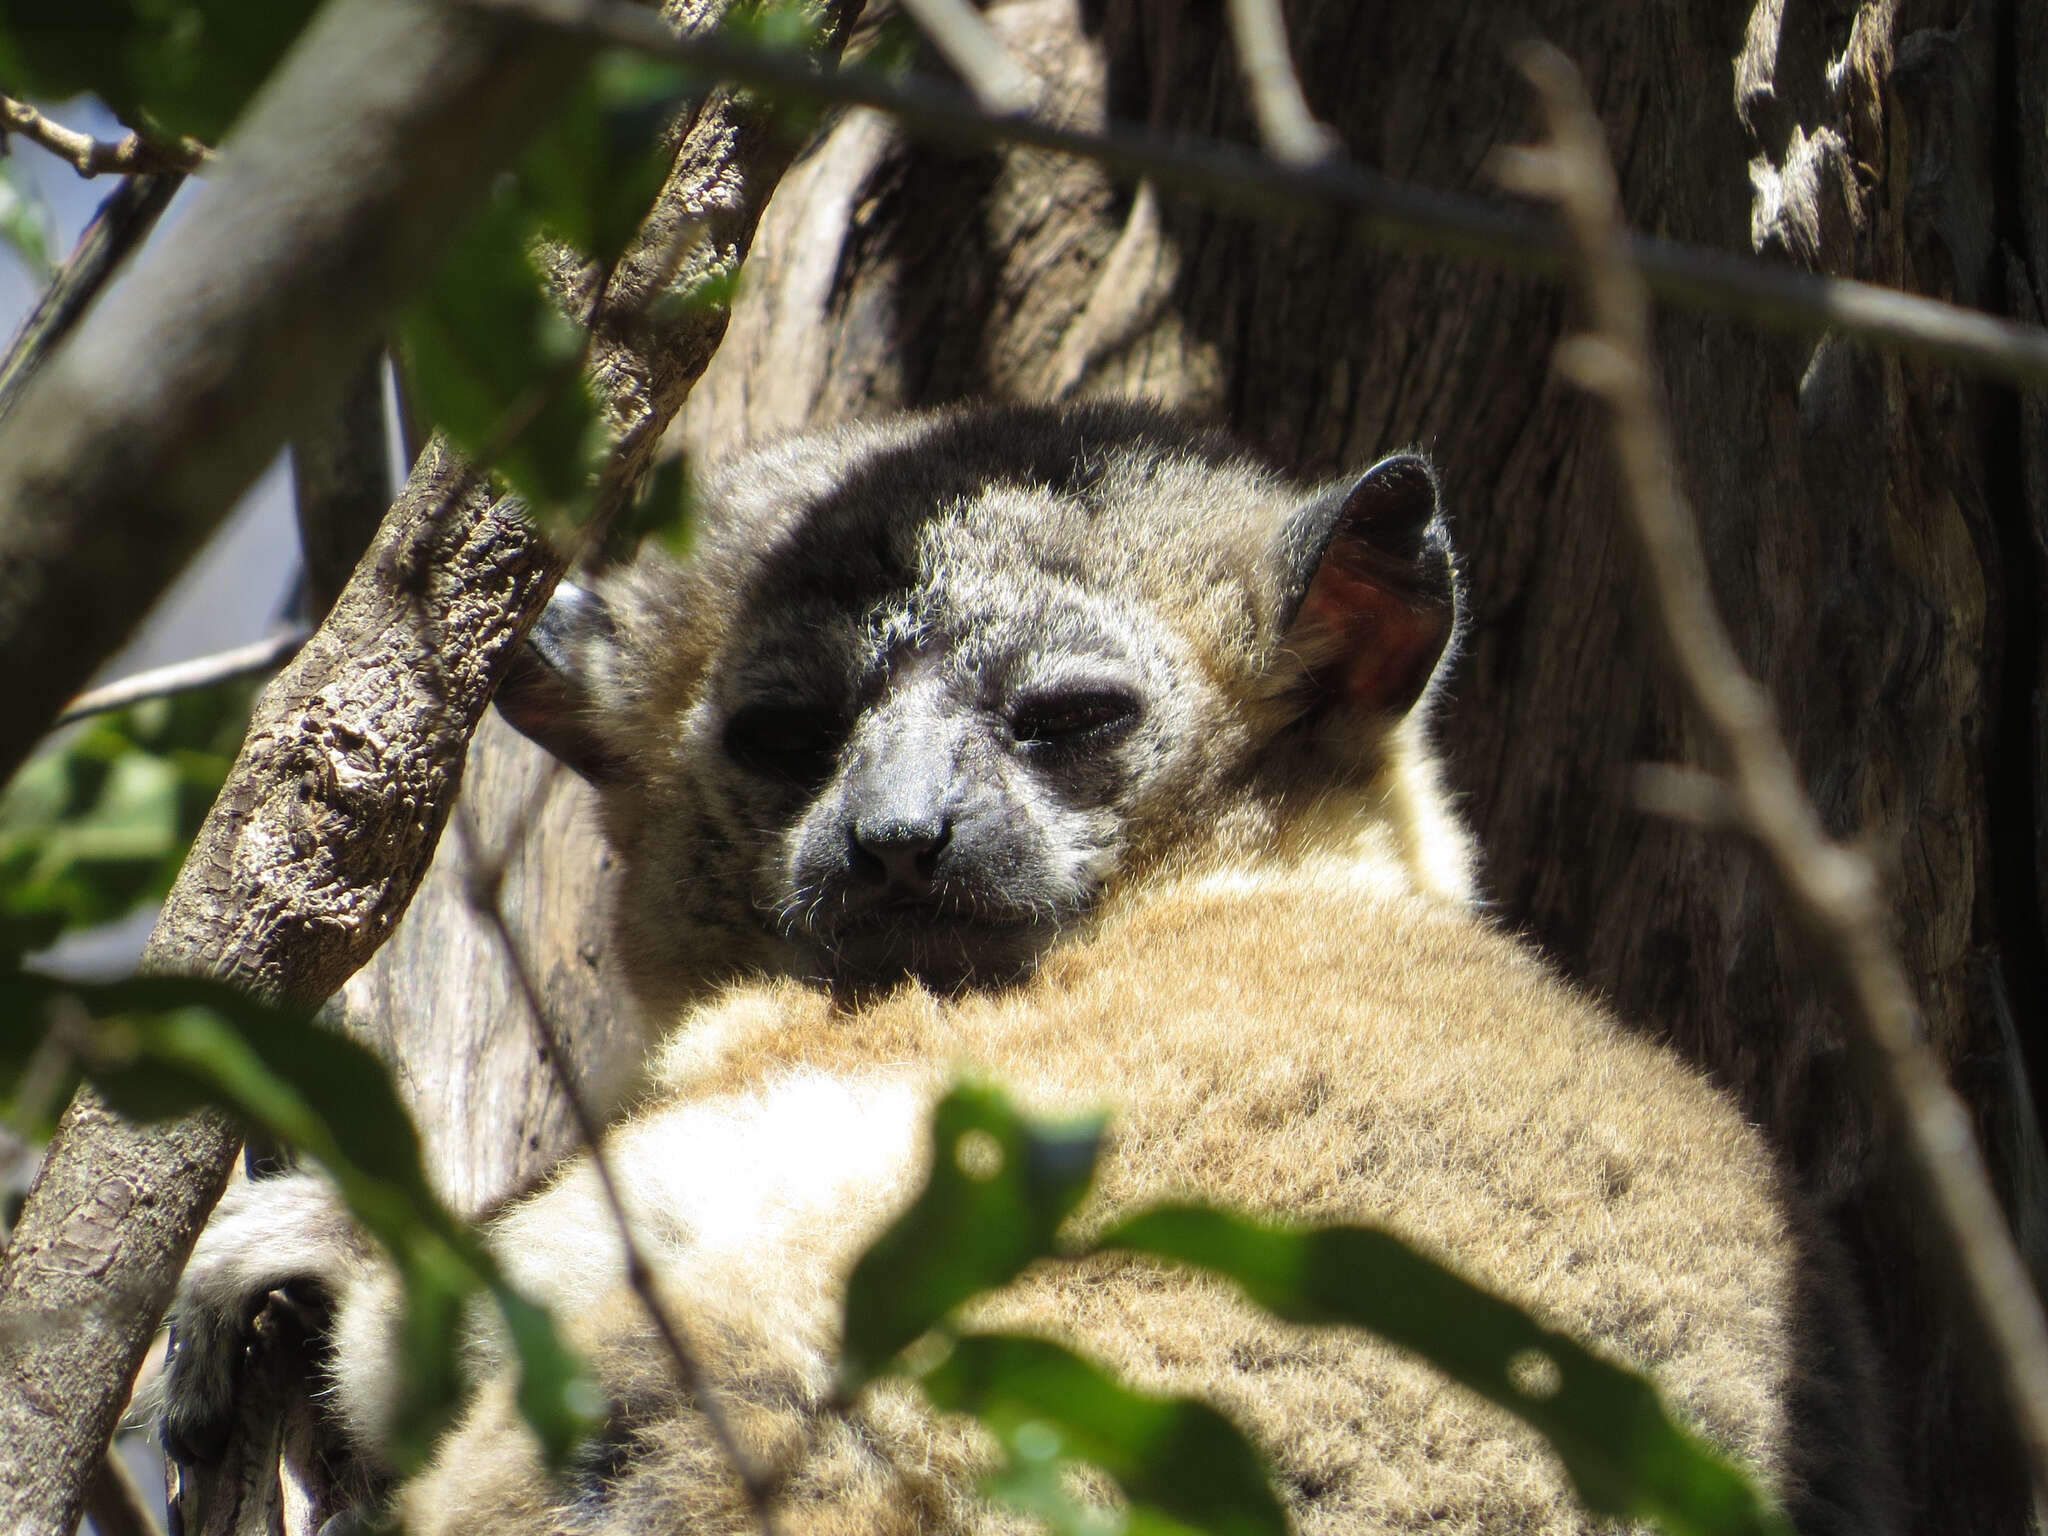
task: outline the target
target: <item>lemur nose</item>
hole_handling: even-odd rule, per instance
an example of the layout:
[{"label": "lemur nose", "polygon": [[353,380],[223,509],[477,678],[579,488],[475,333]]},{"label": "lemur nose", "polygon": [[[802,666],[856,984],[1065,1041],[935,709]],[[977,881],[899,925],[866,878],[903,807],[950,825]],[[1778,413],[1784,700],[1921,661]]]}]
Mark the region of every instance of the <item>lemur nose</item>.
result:
[{"label": "lemur nose", "polygon": [[852,861],[856,874],[867,882],[922,894],[932,889],[939,856],[951,838],[950,818],[862,818],[852,828]]}]

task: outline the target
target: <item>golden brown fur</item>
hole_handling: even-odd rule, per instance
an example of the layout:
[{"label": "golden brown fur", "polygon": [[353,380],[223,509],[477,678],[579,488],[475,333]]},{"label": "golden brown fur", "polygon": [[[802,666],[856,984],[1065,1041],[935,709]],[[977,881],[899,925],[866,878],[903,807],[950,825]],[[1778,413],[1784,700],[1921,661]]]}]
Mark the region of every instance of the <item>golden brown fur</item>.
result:
[{"label": "golden brown fur", "polygon": [[[1457,908],[1348,877],[1344,860],[1182,881],[1122,904],[1089,941],[1059,950],[1024,988],[945,999],[914,986],[851,1009],[799,983],[737,989],[675,1039],[668,1095],[616,1133],[613,1154],[631,1183],[654,1177],[653,1160],[689,1153],[691,1116],[768,1105],[793,1080],[913,1085],[919,1107],[958,1069],[993,1072],[1042,1109],[1120,1105],[1089,1225],[1148,1201],[1188,1193],[1287,1219],[1383,1221],[1548,1319],[1651,1371],[1673,1407],[1773,1484],[1818,1528],[1832,1525],[1853,1448],[1811,1441],[1853,1427],[1864,1382],[1813,1380],[1815,1332],[1840,1326],[1808,1298],[1801,1237],[1791,1229],[1767,1152],[1726,1103],[1662,1050],[1623,1033],[1515,944]],[[1042,1275],[984,1307],[976,1321],[1057,1335],[1145,1387],[1200,1393],[1255,1431],[1306,1531],[1584,1529],[1553,1461],[1528,1430],[1386,1346],[1348,1331],[1309,1332],[1267,1322],[1215,1283],[1101,1259],[1077,1271]],[[978,1530],[1005,1526],[967,1492],[979,1447],[893,1390],[846,1429],[822,1409],[839,1275],[900,1198],[917,1165],[912,1161],[839,1194],[836,1222],[673,1288],[753,1446],[795,1479],[779,1513],[791,1532]],[[541,1529],[746,1529],[751,1519],[699,1421],[681,1408],[634,1300],[615,1289],[584,1319],[608,1385],[638,1424],[637,1453],[605,1497],[552,1505],[498,1397],[406,1504],[417,1530],[506,1529],[509,1487]],[[597,1212],[588,1186],[574,1179],[513,1219],[516,1251],[546,1222],[584,1239]],[[693,1272],[686,1235],[663,1244],[666,1273]],[[1882,1517],[1875,1482],[1857,1518]]]},{"label": "golden brown fur", "polygon": [[[727,475],[695,563],[618,580],[567,754],[601,779],[629,894],[620,922],[640,999],[686,1006],[652,1068],[649,1096],[606,1140],[638,1234],[726,1417],[778,1480],[780,1529],[796,1534],[1012,1530],[974,1491],[988,1445],[891,1384],[844,1412],[829,1405],[840,1294],[850,1264],[908,1198],[929,1155],[920,1131],[943,1084],[962,1071],[998,1077],[1037,1110],[1113,1109],[1112,1137],[1083,1229],[1160,1198],[1193,1196],[1289,1221],[1384,1223],[1561,1328],[1651,1372],[1672,1407],[1772,1485],[1809,1531],[1884,1532],[1891,1519],[1865,1347],[1828,1255],[1729,1101],[1661,1048],[1626,1033],[1471,906],[1468,841],[1438,789],[1420,705],[1456,613],[1430,473],[1418,458],[1384,461],[1347,491],[1306,493],[1183,427],[1138,411],[967,413],[788,445]],[[1590,1528],[1534,1434],[1420,1364],[1357,1332],[1279,1326],[1209,1280],[1101,1257],[1044,1273],[978,1305],[974,1321],[1057,1336],[1141,1386],[1205,1397],[1253,1433],[1302,1531],[1565,1532]],[[567,1480],[542,1477],[492,1339],[478,1341],[479,1394],[464,1424],[398,1500],[414,1532],[744,1531],[755,1517],[629,1290],[613,1225],[586,1161],[500,1220],[491,1238],[512,1276],[566,1320],[611,1400],[611,1425]],[[309,1240],[297,1259],[340,1292],[335,1405],[365,1456],[387,1454],[392,1338],[387,1281],[344,1242],[324,1261]],[[841,645],[861,704],[802,792],[764,786],[746,710],[802,686],[832,708],[814,656]],[[187,1305],[222,1313],[252,1284],[248,1231],[319,1232],[316,1185],[249,1193],[201,1249]],[[926,948],[860,927],[862,854],[913,890],[900,838],[931,803],[940,851],[979,835],[954,905],[939,881],[873,910],[937,934]],[[1027,963],[960,979],[954,931],[1023,882],[1045,892]],[[840,934],[899,956],[909,979],[838,974]],[[1053,750],[1032,737],[1032,687],[1069,712]],[[812,880],[816,823],[856,852]],[[941,732],[958,746],[934,769],[922,743]],[[1005,669],[1056,681],[990,691]]]}]

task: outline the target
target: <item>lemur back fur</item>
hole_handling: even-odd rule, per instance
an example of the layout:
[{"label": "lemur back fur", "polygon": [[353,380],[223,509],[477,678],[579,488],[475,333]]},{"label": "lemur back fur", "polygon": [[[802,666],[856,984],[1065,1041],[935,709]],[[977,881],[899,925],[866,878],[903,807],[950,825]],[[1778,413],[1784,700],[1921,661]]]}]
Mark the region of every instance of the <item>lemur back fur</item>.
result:
[{"label": "lemur back fur", "polygon": [[[1428,465],[1409,454],[1336,487],[1302,489],[1210,435],[1137,407],[967,410],[798,439],[739,461],[707,485],[689,561],[646,560],[564,607],[510,713],[598,783],[623,881],[616,922],[637,1004],[669,1020],[644,1102],[606,1140],[638,1232],[738,1434],[781,1478],[777,1518],[788,1533],[1004,1531],[1019,1525],[975,1494],[988,1445],[889,1386],[842,1418],[826,1410],[844,1275],[922,1178],[929,1107],[960,1070],[993,1074],[1038,1110],[1113,1107],[1113,1135],[1083,1229],[1151,1201],[1189,1195],[1284,1220],[1382,1222],[1553,1323],[1652,1373],[1672,1408],[1765,1479],[1808,1532],[1891,1528],[1868,1354],[1830,1254],[1725,1096],[1560,980],[1473,905],[1470,842],[1440,789],[1425,720],[1456,630],[1457,592]],[[1204,1396],[1253,1433],[1301,1530],[1588,1531],[1548,1450],[1511,1419],[1369,1336],[1277,1325],[1205,1279],[1101,1258],[1034,1277],[978,1307],[974,1321],[1059,1337],[1139,1386]],[[619,1244],[588,1162],[576,1158],[492,1230],[500,1258],[588,1352],[614,1409],[608,1430],[565,1482],[541,1474],[495,1340],[479,1338],[476,1401],[425,1472],[394,1495],[412,1531],[657,1532],[750,1530],[755,1518],[625,1283]],[[203,1239],[181,1303],[185,1329],[214,1339],[264,1285],[309,1274],[337,1293],[336,1414],[371,1465],[389,1455],[392,1282],[309,1175],[245,1185]],[[223,1411],[221,1372],[194,1363],[171,1407],[174,1434]]]}]

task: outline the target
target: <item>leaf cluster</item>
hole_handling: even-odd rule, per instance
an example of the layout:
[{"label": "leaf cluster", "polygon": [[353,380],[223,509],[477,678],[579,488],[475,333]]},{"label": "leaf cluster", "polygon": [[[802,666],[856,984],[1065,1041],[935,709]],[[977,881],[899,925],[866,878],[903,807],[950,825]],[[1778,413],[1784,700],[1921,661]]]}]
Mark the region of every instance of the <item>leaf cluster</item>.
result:
[{"label": "leaf cluster", "polygon": [[37,757],[0,798],[0,1010],[11,1023],[0,1035],[0,1079],[17,1130],[46,1134],[52,1113],[82,1078],[125,1115],[148,1120],[214,1108],[319,1162],[356,1216],[389,1250],[404,1285],[407,1379],[401,1416],[404,1445],[430,1446],[460,1403],[459,1326],[473,1295],[486,1294],[501,1312],[521,1363],[521,1405],[551,1455],[565,1456],[590,1428],[596,1400],[545,1314],[509,1287],[473,1232],[441,1206],[424,1173],[418,1138],[381,1061],[358,1044],[205,979],[157,976],[84,983],[35,970],[31,955],[67,929],[108,921],[165,894],[229,767],[248,715],[247,686],[192,692],[97,718]]},{"label": "leaf cluster", "polygon": [[315,0],[71,0],[57,7],[40,0],[0,0],[0,80],[11,94],[59,101],[89,92],[100,97],[118,118],[149,137],[181,134],[216,143],[312,15]]}]

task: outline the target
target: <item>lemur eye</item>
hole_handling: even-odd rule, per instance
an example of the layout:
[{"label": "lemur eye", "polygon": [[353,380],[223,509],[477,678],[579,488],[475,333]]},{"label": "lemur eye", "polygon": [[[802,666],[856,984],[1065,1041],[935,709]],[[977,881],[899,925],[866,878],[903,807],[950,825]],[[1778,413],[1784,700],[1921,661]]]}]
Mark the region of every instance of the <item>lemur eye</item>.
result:
[{"label": "lemur eye", "polygon": [[1079,688],[1028,696],[1012,708],[1010,723],[1011,736],[1021,745],[1045,747],[1075,747],[1106,745],[1123,735],[1136,722],[1141,711],[1138,699],[1126,690],[1111,688]]},{"label": "lemur eye", "polygon": [[835,712],[825,708],[789,703],[763,703],[742,708],[728,720],[723,735],[723,746],[730,757],[748,771],[805,785],[816,785],[830,776],[847,727]]}]

